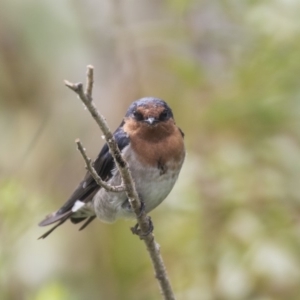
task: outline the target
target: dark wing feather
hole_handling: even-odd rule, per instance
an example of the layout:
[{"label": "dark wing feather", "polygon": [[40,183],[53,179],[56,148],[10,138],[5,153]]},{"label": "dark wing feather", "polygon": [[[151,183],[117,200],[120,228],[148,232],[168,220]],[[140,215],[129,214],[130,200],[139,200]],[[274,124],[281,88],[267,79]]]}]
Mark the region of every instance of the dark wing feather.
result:
[{"label": "dark wing feather", "polygon": [[[76,219],[72,219],[72,208],[76,201],[79,200],[86,203],[92,200],[93,197],[100,188],[94,180],[88,171],[83,180],[63,206],[57,211],[47,216],[44,220],[39,223],[39,226],[46,226],[56,222],[64,220],[63,223],[68,217],[75,223],[77,223],[84,220],[85,218]],[[102,149],[100,153],[96,159],[94,163],[94,167],[101,179],[106,181],[109,180],[112,175],[111,171],[115,168],[115,164],[113,159],[109,151],[108,145],[106,143]],[[123,122],[118,129],[114,132],[114,137],[117,142],[118,146],[121,151],[129,144],[129,138],[122,128]],[[87,225],[95,218],[91,217],[93,218],[85,225]]]},{"label": "dark wing feather", "polygon": [[183,131],[178,127],[179,130],[183,138],[184,138],[185,135]]}]

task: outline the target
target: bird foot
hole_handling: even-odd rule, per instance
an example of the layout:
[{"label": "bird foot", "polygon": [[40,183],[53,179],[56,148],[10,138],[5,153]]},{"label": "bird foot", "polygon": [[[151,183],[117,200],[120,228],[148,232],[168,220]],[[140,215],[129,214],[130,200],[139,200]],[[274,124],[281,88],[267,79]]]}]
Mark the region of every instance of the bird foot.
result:
[{"label": "bird foot", "polygon": [[148,228],[146,232],[144,232],[139,228],[139,224],[138,223],[133,227],[131,227],[131,229],[132,233],[139,236],[141,240],[142,239],[144,238],[153,232],[154,228],[153,223],[150,216],[147,216],[148,222]]}]

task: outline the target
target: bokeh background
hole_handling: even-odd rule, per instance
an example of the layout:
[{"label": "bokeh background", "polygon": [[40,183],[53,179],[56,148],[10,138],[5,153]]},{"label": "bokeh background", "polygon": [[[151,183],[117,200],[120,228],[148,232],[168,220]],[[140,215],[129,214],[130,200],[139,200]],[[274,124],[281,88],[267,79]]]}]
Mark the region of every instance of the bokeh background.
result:
[{"label": "bokeh background", "polygon": [[110,226],[96,220],[81,233],[69,222],[44,240],[36,240],[45,231],[36,224],[47,214],[56,209],[66,200],[85,172],[83,161],[73,142],[79,137],[87,149],[89,156],[95,158],[103,142],[97,126],[74,94],[63,85],[64,78],[74,82],[85,80],[86,65],[93,64],[95,68],[94,100],[113,130],[118,126],[129,104],[142,96],[155,96],[165,99],[173,109],[177,123],[186,134],[187,159],[176,186],[165,202],[151,214],[155,225],[155,235],[160,244],[177,299],[202,300],[242,300],[300,299],[300,17],[300,2],[296,0],[250,1],[229,0],[161,1],[127,0],[75,1],[2,0],[0,4],[0,266],[0,299],[27,300],[135,299],[144,300],[161,299],[145,246],[129,231],[132,221],[120,221]]}]

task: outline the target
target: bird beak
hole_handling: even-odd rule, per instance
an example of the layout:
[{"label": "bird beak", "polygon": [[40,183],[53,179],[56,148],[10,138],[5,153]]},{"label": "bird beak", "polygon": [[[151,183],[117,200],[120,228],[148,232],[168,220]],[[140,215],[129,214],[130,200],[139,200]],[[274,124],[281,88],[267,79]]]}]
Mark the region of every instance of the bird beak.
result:
[{"label": "bird beak", "polygon": [[153,125],[153,124],[157,123],[157,119],[153,117],[148,117],[150,118],[145,119],[145,122],[149,124],[149,125]]}]

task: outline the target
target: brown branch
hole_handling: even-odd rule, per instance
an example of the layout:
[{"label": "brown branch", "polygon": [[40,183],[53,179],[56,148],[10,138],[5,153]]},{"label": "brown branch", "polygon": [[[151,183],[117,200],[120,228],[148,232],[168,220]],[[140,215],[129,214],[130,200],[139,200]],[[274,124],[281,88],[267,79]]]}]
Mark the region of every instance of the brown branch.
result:
[{"label": "brown branch", "polygon": [[93,78],[93,66],[89,65],[87,68],[87,74],[86,85],[86,89],[85,93],[88,98],[92,99],[92,95],[93,83],[94,83]]},{"label": "brown branch", "polygon": [[127,196],[134,212],[136,215],[139,227],[138,233],[140,237],[145,243],[148,251],[150,255],[155,272],[155,276],[159,283],[162,294],[165,300],[175,300],[175,296],[173,292],[162,257],[160,253],[160,246],[156,242],[153,234],[151,231],[151,220],[142,209],[141,203],[127,162],[123,158],[115,140],[109,128],[105,119],[98,111],[92,99],[93,73],[93,66],[87,66],[87,84],[86,91],[84,91],[82,82],[74,84],[68,81],[65,81],[66,86],[73,90],[76,93],[87,108],[103,133],[111,154],[121,175]]},{"label": "brown branch", "polygon": [[76,139],[75,143],[77,144],[77,147],[80,152],[86,163],[86,167],[98,185],[104,188],[105,190],[113,192],[121,192],[125,191],[125,186],[122,184],[118,186],[113,186],[109,184],[108,184],[100,178],[93,166],[92,160],[87,156],[85,150],[82,145],[79,139]]}]

